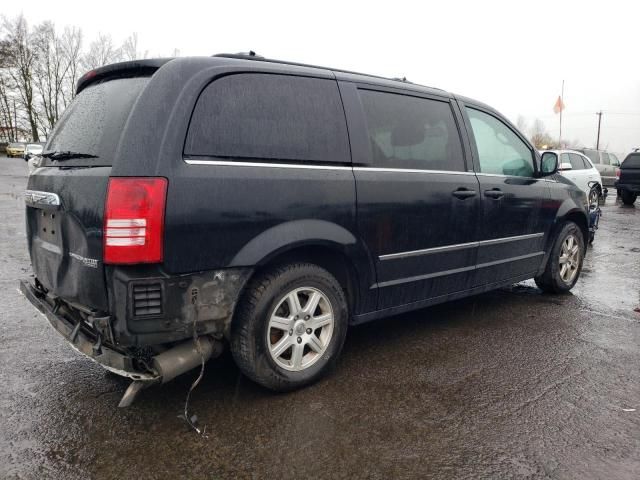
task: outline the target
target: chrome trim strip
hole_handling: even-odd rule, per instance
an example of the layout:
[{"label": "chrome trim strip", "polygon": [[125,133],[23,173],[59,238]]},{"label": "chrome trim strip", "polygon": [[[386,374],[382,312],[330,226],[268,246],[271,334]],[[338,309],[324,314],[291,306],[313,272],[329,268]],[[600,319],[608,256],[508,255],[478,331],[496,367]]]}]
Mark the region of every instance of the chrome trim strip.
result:
[{"label": "chrome trim strip", "polygon": [[492,267],[495,265],[499,265],[502,263],[507,263],[534,257],[539,257],[540,255],[544,255],[544,252],[536,252],[532,253],[528,253],[525,255],[519,255],[516,257],[505,258],[501,260],[496,260],[492,262],[481,263],[476,265],[476,269],[484,268],[488,267]]},{"label": "chrome trim strip", "polygon": [[469,175],[475,175],[475,172],[461,171],[433,170],[414,169],[392,168],[362,167],[358,167],[330,165],[313,165],[299,164],[280,162],[255,162],[239,161],[217,160],[203,160],[184,158],[185,163],[192,165],[238,166],[243,167],[274,168],[304,169],[323,170],[348,170],[361,171],[382,172],[405,173],[442,174]]},{"label": "chrome trim strip", "polygon": [[373,288],[381,288],[400,284],[413,282],[443,276],[475,270],[475,266],[468,267],[463,267],[455,269],[448,270],[436,272],[428,274],[404,278],[382,282],[374,285]]},{"label": "chrome trim strip", "polygon": [[380,288],[418,281],[469,271],[476,270],[510,262],[517,261],[544,255],[544,251],[540,251],[532,253],[495,261],[484,263],[469,267],[464,267],[442,271],[432,273],[428,274],[392,280],[375,284],[370,288]]},{"label": "chrome trim strip", "polygon": [[383,255],[379,256],[380,261],[417,256],[452,251],[475,247],[485,246],[537,238],[544,236],[544,232],[538,232],[540,233],[529,234],[518,236],[514,236],[466,243],[449,245],[424,249]]},{"label": "chrome trim strip", "polygon": [[270,168],[293,169],[327,170],[352,170],[352,167],[348,166],[318,165],[307,165],[283,163],[252,162],[217,160],[206,160],[184,159],[185,163],[192,165],[206,165],[227,166],[250,167]]},{"label": "chrome trim strip", "polygon": [[51,206],[60,206],[61,202],[59,196],[56,194],[51,192],[30,190],[25,190],[24,193],[25,203],[30,206],[34,207]]},{"label": "chrome trim strip", "polygon": [[544,232],[540,232],[538,233],[521,235],[517,236],[506,237],[481,241],[479,242],[480,246],[488,245],[492,245],[511,242],[514,241],[524,240],[538,238],[544,236]]},{"label": "chrome trim strip", "polygon": [[443,246],[424,249],[383,255],[379,256],[380,261],[402,258],[439,253],[464,249],[478,246],[480,242],[468,242],[470,243],[456,244]]},{"label": "chrome trim strip", "polygon": [[463,171],[434,170],[420,169],[391,168],[366,167],[353,167],[353,171],[366,171],[377,172],[410,173],[433,174],[443,174],[466,175],[475,175],[475,172]]}]

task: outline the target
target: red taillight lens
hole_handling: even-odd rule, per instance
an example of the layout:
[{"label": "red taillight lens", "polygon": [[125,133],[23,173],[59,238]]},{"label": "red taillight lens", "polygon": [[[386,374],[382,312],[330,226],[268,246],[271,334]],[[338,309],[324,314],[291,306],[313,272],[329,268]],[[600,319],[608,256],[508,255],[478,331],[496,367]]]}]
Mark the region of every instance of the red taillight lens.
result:
[{"label": "red taillight lens", "polygon": [[621,174],[620,168],[616,167],[615,172],[616,176],[619,180],[620,177],[620,173]]},{"label": "red taillight lens", "polygon": [[104,218],[104,264],[115,264],[157,263],[163,261],[163,237],[167,182],[166,178],[134,178],[128,177],[118,178],[114,177],[109,179]]}]

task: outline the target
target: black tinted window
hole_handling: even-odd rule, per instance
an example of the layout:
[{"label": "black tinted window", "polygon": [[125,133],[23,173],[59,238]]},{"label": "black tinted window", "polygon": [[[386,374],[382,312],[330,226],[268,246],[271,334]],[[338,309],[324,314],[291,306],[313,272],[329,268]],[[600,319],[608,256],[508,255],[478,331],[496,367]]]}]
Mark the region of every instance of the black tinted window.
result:
[{"label": "black tinted window", "polygon": [[[116,148],[128,117],[135,101],[144,87],[149,81],[149,77],[137,77],[111,80],[88,87],[77,96],[63,114],[46,146],[45,152],[58,151],[68,151],[96,156],[96,158],[69,160],[64,161],[64,166],[77,165],[111,165]],[[49,163],[57,164],[53,160]]]},{"label": "black tinted window", "polygon": [[359,90],[365,113],[373,161],[376,166],[388,168],[404,168],[434,170],[464,171],[464,161],[460,139],[451,108],[448,102],[395,94],[364,90]]},{"label": "black tinted window", "polygon": [[621,168],[640,168],[640,154],[629,154],[623,162]]},{"label": "black tinted window", "polygon": [[213,82],[203,91],[194,110],[186,140],[185,155],[236,158],[295,160],[318,162],[349,162],[350,158],[345,118],[336,82],[332,80],[268,74],[238,74],[224,77]]}]

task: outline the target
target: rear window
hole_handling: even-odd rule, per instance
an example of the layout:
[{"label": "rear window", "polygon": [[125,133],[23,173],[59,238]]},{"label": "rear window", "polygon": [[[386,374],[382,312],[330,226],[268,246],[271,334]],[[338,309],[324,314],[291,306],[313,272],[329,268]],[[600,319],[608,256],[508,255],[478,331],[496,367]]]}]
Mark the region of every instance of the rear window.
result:
[{"label": "rear window", "polygon": [[193,113],[183,152],[187,156],[218,157],[228,159],[241,159],[276,160],[323,163],[328,162],[349,163],[350,159],[346,122],[337,84],[334,80],[271,74],[237,74],[224,77],[214,81],[202,92]]},{"label": "rear window", "polygon": [[640,168],[640,154],[629,154],[623,162],[621,168]]},{"label": "rear window", "polygon": [[581,156],[577,154],[571,153],[569,154],[568,154],[573,171],[574,170],[579,170],[587,168],[585,165],[583,160]]},{"label": "rear window", "polygon": [[149,77],[136,77],[116,79],[90,86],[81,92],[72,102],[59,121],[45,148],[45,154],[53,151],[62,152],[67,151],[97,156],[95,158],[69,159],[58,161],[46,160],[49,165],[73,165],[108,166],[112,165],[113,157],[128,117],[137,98],[144,87],[149,82]]}]

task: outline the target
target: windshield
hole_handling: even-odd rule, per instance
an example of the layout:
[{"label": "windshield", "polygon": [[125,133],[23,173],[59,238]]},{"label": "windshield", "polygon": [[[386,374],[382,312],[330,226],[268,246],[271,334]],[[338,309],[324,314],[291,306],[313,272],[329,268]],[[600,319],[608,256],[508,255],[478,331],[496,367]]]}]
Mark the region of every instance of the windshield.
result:
[{"label": "windshield", "polygon": [[148,81],[149,77],[137,77],[111,80],[88,87],[77,96],[61,118],[45,148],[45,154],[57,152],[72,152],[80,154],[82,158],[53,156],[45,161],[50,165],[56,165],[63,160],[65,166],[73,165],[110,166],[126,121],[139,94]]}]

